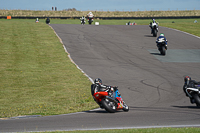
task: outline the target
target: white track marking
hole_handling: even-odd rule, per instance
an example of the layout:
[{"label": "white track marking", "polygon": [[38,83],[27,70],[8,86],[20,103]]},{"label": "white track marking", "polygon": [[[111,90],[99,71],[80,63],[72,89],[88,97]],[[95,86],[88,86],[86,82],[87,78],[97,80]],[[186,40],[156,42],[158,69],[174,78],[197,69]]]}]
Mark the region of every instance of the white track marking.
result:
[{"label": "white track marking", "polygon": [[93,79],[86,74],[73,60],[72,59],[69,52],[67,50],[65,46],[62,41],[62,40],[51,26],[49,25],[54,31],[55,35],[56,34],[60,41],[63,45],[63,47],[65,51],[68,55],[68,56],[72,63],[74,63],[79,70],[81,70],[82,74],[83,72],[85,76],[88,77],[91,82],[94,83]]}]

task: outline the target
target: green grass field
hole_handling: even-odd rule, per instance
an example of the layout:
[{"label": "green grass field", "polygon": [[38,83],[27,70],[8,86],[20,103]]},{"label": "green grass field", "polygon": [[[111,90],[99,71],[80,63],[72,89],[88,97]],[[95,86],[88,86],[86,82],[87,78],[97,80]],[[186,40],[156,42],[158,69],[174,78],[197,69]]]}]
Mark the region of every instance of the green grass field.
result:
[{"label": "green grass field", "polygon": [[[12,117],[26,115],[43,115],[41,116],[63,114],[74,112],[88,110],[99,107],[94,101],[90,93],[90,87],[91,83],[85,75],[69,60],[68,56],[59,40],[51,28],[45,24],[45,20],[40,20],[40,23],[35,23],[34,20],[24,19],[26,20],[14,19],[8,20],[4,19],[0,19],[1,28],[0,29],[0,47],[1,45],[0,54],[0,106],[0,118]],[[200,23],[193,23],[194,19],[167,20],[159,20],[160,26],[164,26],[179,29],[195,35],[200,36]],[[99,132],[174,132],[178,132],[182,133],[189,132],[200,132],[199,128],[163,128],[159,129],[141,129],[119,130],[109,130],[97,131]],[[94,20],[100,22],[100,24],[113,25],[125,25],[128,21],[135,22],[139,25],[148,25],[150,20]],[[66,20],[52,19],[50,24],[80,24],[80,20]],[[200,22],[200,18],[196,20]],[[175,20],[175,24],[171,22]],[[87,131],[79,131],[83,133]],[[89,131],[92,132],[97,132],[95,131]]]},{"label": "green grass field", "polygon": [[91,83],[81,71],[76,68],[76,67],[69,59],[57,37],[51,28],[44,23],[35,23],[29,20],[0,20],[0,37],[1,35],[0,44],[1,47],[0,52],[0,101],[0,118],[24,115],[53,115],[81,111],[98,107],[93,101],[93,99],[90,93],[90,87]]}]

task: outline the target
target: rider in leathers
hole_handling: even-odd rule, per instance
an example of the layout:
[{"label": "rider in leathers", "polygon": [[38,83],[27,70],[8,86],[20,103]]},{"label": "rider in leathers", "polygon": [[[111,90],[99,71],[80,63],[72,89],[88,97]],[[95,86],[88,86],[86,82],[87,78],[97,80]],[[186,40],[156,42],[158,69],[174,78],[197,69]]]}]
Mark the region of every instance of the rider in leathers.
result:
[{"label": "rider in leathers", "polygon": [[80,19],[82,24],[82,19],[85,23],[85,17],[83,15]]},{"label": "rider in leathers", "polygon": [[93,13],[91,12],[90,11],[87,15],[87,17],[93,19],[94,17]]},{"label": "rider in leathers", "polygon": [[[195,85],[200,85],[200,81],[198,82],[194,80],[191,79],[191,77],[187,76],[184,78],[185,83],[183,87],[183,91],[184,91],[187,97],[188,97],[188,94],[186,92],[187,87],[195,88]],[[194,99],[192,98],[190,98],[190,102],[193,103],[194,103]]]},{"label": "rider in leathers", "polygon": [[[154,19],[152,19],[152,22],[151,20],[149,26],[151,29],[151,35],[152,33],[152,23],[156,23],[158,26],[158,22]],[[158,27],[157,30],[158,32]]]},{"label": "rider in leathers", "polygon": [[[92,95],[97,92],[99,91],[103,91],[108,92],[108,94],[109,96],[114,98],[119,97],[121,97],[120,93],[118,91],[117,87],[110,86],[108,85],[104,85],[102,84],[102,80],[99,78],[98,78],[94,80],[94,84],[91,85],[91,88],[93,88],[91,94],[92,92]],[[102,105],[99,103],[98,103],[101,108],[102,108]]]},{"label": "rider in leathers", "polygon": [[158,49],[159,49],[159,41],[160,41],[164,40],[166,47],[167,50],[167,43],[168,41],[162,32],[159,37],[158,37],[156,41]]}]

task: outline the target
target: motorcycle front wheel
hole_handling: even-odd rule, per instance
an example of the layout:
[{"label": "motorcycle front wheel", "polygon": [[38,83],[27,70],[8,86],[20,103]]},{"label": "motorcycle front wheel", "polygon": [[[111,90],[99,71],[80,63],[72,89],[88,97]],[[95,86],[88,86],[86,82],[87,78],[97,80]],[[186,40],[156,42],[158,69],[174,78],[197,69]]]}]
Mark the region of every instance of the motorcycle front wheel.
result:
[{"label": "motorcycle front wheel", "polygon": [[200,98],[198,94],[197,93],[193,93],[192,96],[195,100],[196,106],[200,107]]},{"label": "motorcycle front wheel", "polygon": [[107,112],[111,113],[115,113],[117,108],[116,104],[108,99],[104,98],[105,99],[102,99],[101,103],[103,107],[104,107]]},{"label": "motorcycle front wheel", "polygon": [[129,106],[128,106],[125,104],[124,108],[123,106],[123,111],[128,112],[129,110]]}]

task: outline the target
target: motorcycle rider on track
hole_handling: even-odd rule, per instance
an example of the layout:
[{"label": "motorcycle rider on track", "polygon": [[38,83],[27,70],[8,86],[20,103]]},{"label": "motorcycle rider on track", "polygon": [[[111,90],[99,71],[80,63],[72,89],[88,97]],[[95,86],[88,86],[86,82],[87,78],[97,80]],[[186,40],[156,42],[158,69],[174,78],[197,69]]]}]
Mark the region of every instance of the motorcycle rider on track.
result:
[{"label": "motorcycle rider on track", "polygon": [[[190,79],[192,78],[188,76],[185,76],[184,81],[185,83],[183,87],[183,91],[184,91],[187,97],[188,97],[188,94],[186,92],[187,87],[195,88],[195,85],[200,85],[200,81],[198,82],[194,80]],[[190,102],[193,104],[195,100],[193,99],[195,98],[190,98]],[[186,83],[189,82],[188,84]]]},{"label": "motorcycle rider on track", "polygon": [[167,49],[167,43],[168,41],[162,32],[159,37],[158,37],[156,41],[158,49],[159,47],[159,42],[163,41],[164,39],[166,46]]},{"label": "motorcycle rider on track", "polygon": [[89,12],[87,15],[88,22],[90,25],[93,21],[94,15],[93,16],[92,12]]},{"label": "motorcycle rider on track", "polygon": [[[152,22],[151,20],[149,26],[151,29],[151,35],[152,33],[152,23],[156,23],[158,26],[158,22],[154,19],[152,19]],[[157,30],[158,32],[158,27]]]},{"label": "motorcycle rider on track", "polygon": [[83,15],[80,19],[82,23],[82,19],[85,23],[85,17]]},{"label": "motorcycle rider on track", "polygon": [[[115,85],[115,87],[107,85],[103,85],[102,82],[103,81],[99,78],[97,78],[94,80],[94,84],[91,85],[91,88],[93,88],[91,94],[92,92],[92,95],[97,92],[99,91],[103,91],[108,92],[108,94],[109,96],[114,98],[119,97],[121,98],[121,95],[118,91],[117,87]],[[100,107],[102,107],[100,103],[98,103]],[[125,104],[125,103],[123,100],[124,104]]]},{"label": "motorcycle rider on track", "polygon": [[87,15],[88,18],[92,18],[92,20],[94,16],[92,12],[89,12]]}]

